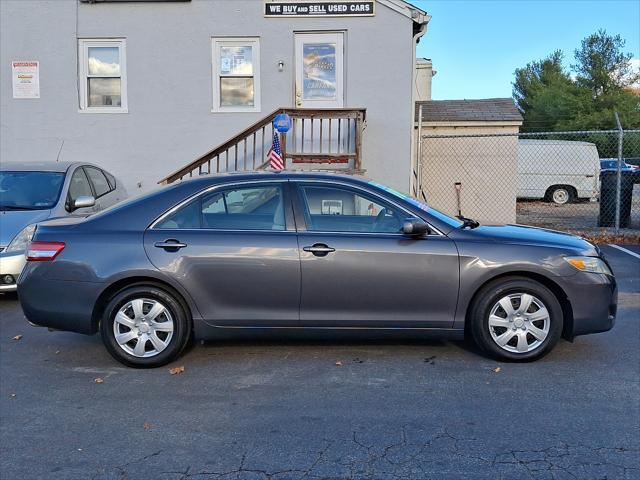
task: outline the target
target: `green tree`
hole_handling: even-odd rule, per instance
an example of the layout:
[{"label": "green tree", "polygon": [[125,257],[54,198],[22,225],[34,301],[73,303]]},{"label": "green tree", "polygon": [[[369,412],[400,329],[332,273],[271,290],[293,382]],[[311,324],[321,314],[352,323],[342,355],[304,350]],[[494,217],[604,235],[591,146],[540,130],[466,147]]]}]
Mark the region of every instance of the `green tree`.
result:
[{"label": "green tree", "polygon": [[532,101],[538,95],[542,93],[547,89],[562,86],[568,86],[571,82],[569,75],[564,69],[562,64],[563,60],[563,54],[559,49],[544,59],[527,64],[524,68],[516,69],[515,74],[515,80],[513,84],[513,95],[520,110],[524,114],[533,109]]},{"label": "green tree", "polygon": [[577,73],[577,83],[591,90],[595,98],[601,97],[629,86],[639,79],[638,75],[633,72],[630,62],[633,55],[629,53],[624,53],[625,40],[619,35],[612,36],[607,34],[606,30],[602,29],[582,40],[580,48],[573,51],[576,63],[570,67]]},{"label": "green tree", "polygon": [[563,55],[561,51],[556,51],[543,60],[531,62],[522,68],[516,70],[513,86],[513,96],[524,118],[522,131],[598,130],[615,128],[614,112],[618,112],[624,128],[640,128],[640,98],[626,88],[638,79],[638,75],[633,73],[630,64],[631,54],[623,53],[624,41],[619,35],[609,36],[604,29],[582,40],[580,48],[575,51],[575,64],[571,67],[575,77],[563,67]]}]

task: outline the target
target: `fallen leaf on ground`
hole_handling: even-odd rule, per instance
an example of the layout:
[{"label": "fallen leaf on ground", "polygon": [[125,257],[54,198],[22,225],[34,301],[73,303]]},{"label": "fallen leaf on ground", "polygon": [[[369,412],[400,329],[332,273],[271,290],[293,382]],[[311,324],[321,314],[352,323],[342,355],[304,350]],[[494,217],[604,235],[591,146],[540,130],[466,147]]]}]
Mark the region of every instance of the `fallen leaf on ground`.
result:
[{"label": "fallen leaf on ground", "polygon": [[170,369],[169,372],[171,375],[175,375],[183,373],[185,371],[185,367],[183,366],[178,366],[180,367],[175,367]]},{"label": "fallen leaf on ground", "polygon": [[24,336],[22,335],[17,335],[13,337],[13,340],[18,341]]},{"label": "fallen leaf on ground", "polygon": [[95,378],[94,381],[95,383],[100,384],[104,383],[104,379],[99,377],[97,378]]},{"label": "fallen leaf on ground", "polygon": [[335,364],[337,366],[342,366],[342,362],[340,361],[336,361]]},{"label": "fallen leaf on ground", "polygon": [[153,427],[153,425],[149,423],[147,423],[145,422],[143,426],[144,430],[148,431],[152,429]]},{"label": "fallen leaf on ground", "polygon": [[501,367],[498,367],[493,370],[495,373],[499,373],[501,371]]}]

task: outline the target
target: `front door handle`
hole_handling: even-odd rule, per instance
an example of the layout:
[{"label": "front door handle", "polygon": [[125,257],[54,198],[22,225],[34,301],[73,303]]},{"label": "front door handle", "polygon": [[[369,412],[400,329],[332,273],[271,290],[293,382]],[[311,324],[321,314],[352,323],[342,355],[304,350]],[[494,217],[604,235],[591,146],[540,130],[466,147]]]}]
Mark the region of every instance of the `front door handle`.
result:
[{"label": "front door handle", "polygon": [[163,242],[158,242],[153,245],[156,247],[165,249],[166,251],[170,251],[174,252],[178,250],[187,246],[187,244],[179,242],[178,240],[172,239],[168,239]]},{"label": "front door handle", "polygon": [[326,256],[327,254],[335,251],[335,249],[330,247],[325,244],[317,243],[311,246],[307,246],[303,247],[304,252],[309,252],[316,256],[321,257]]}]

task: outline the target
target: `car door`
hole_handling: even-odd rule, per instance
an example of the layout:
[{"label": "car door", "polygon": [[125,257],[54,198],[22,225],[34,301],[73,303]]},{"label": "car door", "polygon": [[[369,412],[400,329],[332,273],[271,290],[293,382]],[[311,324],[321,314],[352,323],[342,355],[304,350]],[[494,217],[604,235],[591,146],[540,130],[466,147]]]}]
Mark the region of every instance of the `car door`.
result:
[{"label": "car door", "polygon": [[82,196],[90,196],[94,198],[95,194],[84,170],[82,167],[77,167],[72,173],[68,188],[65,205],[67,211],[76,215],[88,215],[96,212],[97,208],[95,205],[90,207],[75,209],[74,210],[73,205],[76,199]]},{"label": "car door", "polygon": [[403,220],[412,215],[392,201],[364,188],[321,181],[314,182],[292,181],[296,186],[295,207],[301,263],[301,295],[300,312],[301,324],[306,326],[412,328],[450,328],[453,324],[459,285],[459,269],[457,249],[453,241],[438,232],[419,238],[411,238],[400,233]]},{"label": "car door", "polygon": [[267,181],[215,187],[189,200],[154,223],[145,233],[144,243],[147,254],[156,267],[182,285],[191,295],[204,319],[215,325],[226,326],[297,326],[299,321],[300,267],[296,234],[286,181],[277,182]]}]

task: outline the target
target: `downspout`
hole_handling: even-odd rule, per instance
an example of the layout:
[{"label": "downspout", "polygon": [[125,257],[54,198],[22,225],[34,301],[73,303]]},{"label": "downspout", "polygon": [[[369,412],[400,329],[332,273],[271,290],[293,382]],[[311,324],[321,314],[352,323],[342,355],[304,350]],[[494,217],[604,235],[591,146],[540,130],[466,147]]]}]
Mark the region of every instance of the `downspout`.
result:
[{"label": "downspout", "polygon": [[417,29],[414,25],[414,30],[412,50],[412,61],[411,84],[410,86],[411,96],[410,142],[415,138],[415,148],[411,148],[411,166],[409,192],[415,192],[418,199],[420,195],[419,189],[421,181],[420,176],[420,172],[418,172],[420,144],[421,144],[421,131],[415,131],[415,111],[416,99],[414,93],[414,88],[416,80],[417,46],[421,38],[427,31],[427,26],[432,16],[422,14],[416,10],[412,10],[412,19],[417,25]]}]

